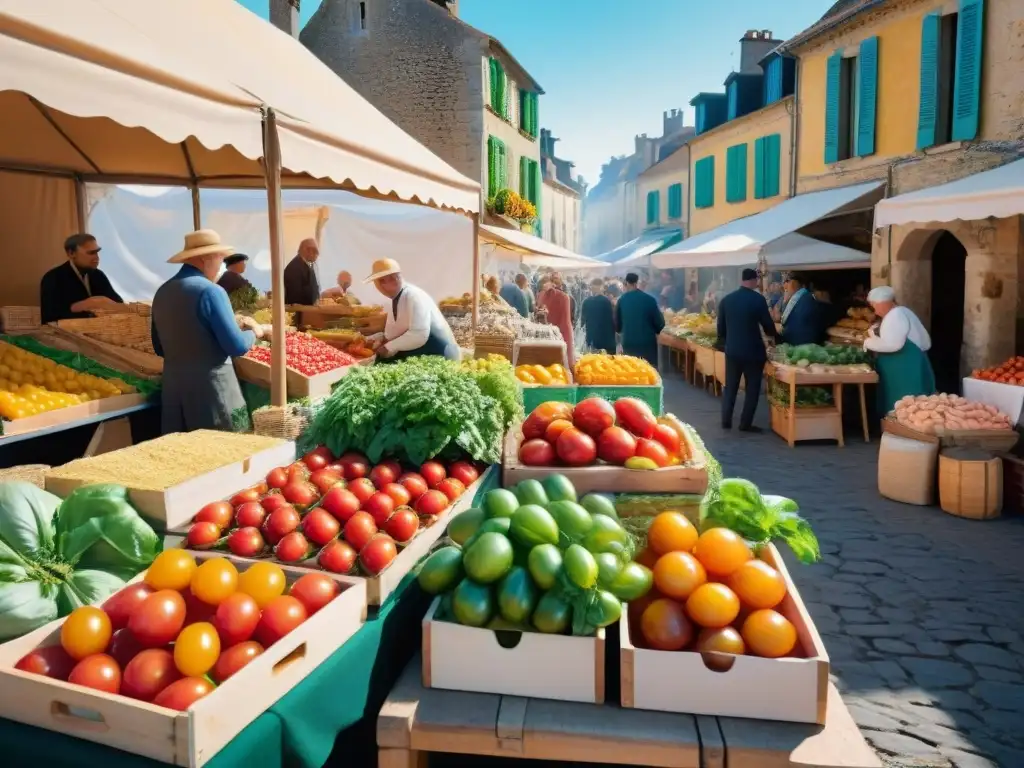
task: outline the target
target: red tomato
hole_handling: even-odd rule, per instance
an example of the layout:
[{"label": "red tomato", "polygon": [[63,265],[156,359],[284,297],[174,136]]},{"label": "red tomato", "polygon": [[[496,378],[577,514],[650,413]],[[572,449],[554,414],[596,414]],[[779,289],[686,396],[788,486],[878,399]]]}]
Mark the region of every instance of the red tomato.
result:
[{"label": "red tomato", "polygon": [[242,491],[236,494],[231,498],[230,502],[233,508],[237,508],[246,503],[251,502],[258,502],[263,492],[257,487],[253,487]]},{"label": "red tomato", "polygon": [[222,683],[264,652],[264,647],[254,640],[237,644],[227,649],[222,652],[210,674],[213,680],[218,684]]},{"label": "red tomato", "polygon": [[117,630],[127,626],[131,614],[146,598],[154,592],[153,588],[142,582],[137,582],[126,586],[110,597],[102,605],[102,610],[108,615],[113,629]]},{"label": "red tomato", "polygon": [[108,650],[109,654],[118,664],[123,669],[137,655],[145,649],[132,634],[127,628],[117,630],[113,635]]},{"label": "red tomato", "polygon": [[114,694],[120,693],[122,677],[120,668],[115,660],[107,654],[94,654],[83,659],[76,664],[69,675],[68,682],[78,685]]},{"label": "red tomato", "polygon": [[574,426],[592,437],[596,437],[615,424],[616,416],[614,407],[606,400],[598,396],[590,396],[579,403],[573,408],[572,421]]},{"label": "red tomato", "polygon": [[260,617],[260,609],[254,598],[242,592],[236,592],[220,603],[216,610],[212,622],[220,638],[222,647],[226,648],[248,640],[254,632]]},{"label": "red tomato", "polygon": [[464,493],[466,489],[462,482],[452,477],[448,477],[439,484],[437,489],[446,495],[450,501],[455,501]]},{"label": "red tomato", "polygon": [[216,610],[216,606],[206,603],[194,595],[189,588],[182,593],[186,606],[185,626],[198,622],[209,621]]},{"label": "red tomato", "polygon": [[681,451],[681,440],[679,434],[671,427],[665,424],[656,424],[654,435],[654,439],[664,447],[670,456],[678,456]]},{"label": "red tomato", "polygon": [[139,642],[146,647],[158,647],[166,645],[175,639],[184,624],[186,612],[185,600],[178,592],[171,590],[161,590],[150,595],[133,611],[128,623],[128,628]]},{"label": "red tomato", "polygon": [[233,507],[229,502],[221,501],[208,503],[198,512],[194,519],[194,522],[207,522],[215,524],[217,527],[222,529],[228,527],[232,520],[234,512]]},{"label": "red tomato", "polygon": [[348,490],[352,492],[359,501],[361,505],[366,503],[368,499],[376,493],[376,488],[369,478],[360,478],[351,482],[348,486]]},{"label": "red tomato", "polygon": [[262,498],[260,502],[268,514],[280,508],[286,506],[290,506],[288,501],[279,493],[271,493]]},{"label": "red tomato", "polygon": [[345,467],[353,463],[369,464],[368,460],[366,456],[356,451],[350,451],[343,454],[338,458],[337,463]]},{"label": "red tomato", "polygon": [[316,507],[308,512],[302,522],[301,531],[314,546],[322,547],[339,534],[341,529],[340,522],[321,507]]},{"label": "red tomato", "polygon": [[336,539],[325,546],[321,551],[318,558],[318,563],[321,568],[334,573],[347,574],[353,569],[357,558],[357,554],[353,547],[344,541]]},{"label": "red tomato", "polygon": [[381,490],[392,498],[396,507],[406,506],[410,504],[412,500],[410,491],[403,485],[397,482],[386,484]]},{"label": "red tomato", "polygon": [[239,527],[252,527],[259,528],[263,524],[268,513],[261,503],[255,502],[246,502],[238,506],[235,517],[235,525]]},{"label": "red tomato", "polygon": [[153,703],[159,706],[179,711],[185,711],[196,701],[211,693],[214,689],[214,685],[204,678],[196,677],[189,677],[180,679],[166,687],[154,698]]},{"label": "red tomato", "polygon": [[321,495],[325,494],[332,488],[338,485],[344,485],[344,481],[342,475],[329,469],[325,468],[314,472],[310,477],[310,481]]},{"label": "red tomato", "polygon": [[195,549],[206,549],[216,544],[220,537],[221,529],[215,523],[209,522],[195,522],[189,527],[186,538],[188,547]]},{"label": "red tomato", "polygon": [[479,479],[480,473],[472,463],[468,461],[456,461],[449,467],[448,476],[459,480],[467,488]]},{"label": "red tomato", "polygon": [[268,648],[306,620],[308,614],[303,604],[296,598],[289,595],[282,595],[270,601],[264,608],[255,632],[256,640]]},{"label": "red tomato", "polygon": [[543,439],[553,445],[557,442],[558,437],[565,431],[573,427],[573,423],[566,419],[556,419],[548,425],[543,434]]},{"label": "red tomato", "polygon": [[520,447],[519,454],[519,461],[526,466],[550,466],[554,464],[556,459],[555,449],[552,444],[543,439],[532,439],[524,441]]},{"label": "red tomato", "polygon": [[556,451],[560,460],[570,466],[584,466],[595,463],[597,456],[597,448],[593,438],[575,427],[562,433],[556,444]]},{"label": "red tomato", "polygon": [[[58,680],[67,681],[72,670],[76,665],[76,661],[59,645],[36,648],[18,661],[14,668],[24,671],[49,677]],[[118,633],[114,633],[115,640]]]},{"label": "red tomato", "polygon": [[344,526],[343,535],[346,541],[357,551],[361,550],[377,532],[377,527],[373,517],[369,513],[362,511],[352,516]]},{"label": "red tomato", "polygon": [[263,526],[263,536],[271,544],[275,544],[288,534],[296,530],[301,522],[301,517],[294,507],[289,505],[278,508],[269,515]]},{"label": "red tomato", "polygon": [[414,502],[430,489],[425,479],[417,473],[405,473],[399,478],[398,482],[410,492],[410,502]]},{"label": "red tomato", "polygon": [[354,452],[344,454],[337,462],[343,466],[345,479],[349,481],[356,479],[365,477],[369,474],[370,468],[369,463],[365,456]]},{"label": "red tomato", "polygon": [[291,585],[288,593],[302,603],[308,615],[312,615],[316,613],[340,593],[339,583],[326,574],[310,573],[301,577]]},{"label": "red tomato", "polygon": [[413,510],[407,507],[398,509],[384,525],[384,530],[398,542],[403,543],[410,541],[416,534],[419,528],[419,518]]},{"label": "red tomato", "polygon": [[287,501],[292,504],[301,509],[305,509],[316,503],[320,496],[320,494],[316,486],[309,482],[305,481],[291,482],[282,489],[282,494]]},{"label": "red tomato", "polygon": [[446,470],[442,464],[436,461],[428,461],[421,466],[419,473],[425,480],[430,488],[433,489],[447,476]]},{"label": "red tomato", "polygon": [[236,529],[230,533],[227,539],[228,549],[234,554],[241,557],[253,557],[262,551],[265,546],[265,542],[259,529],[250,526]]},{"label": "red tomato", "polygon": [[330,464],[336,460],[328,447],[321,445],[308,452],[304,458],[304,460],[315,455],[323,457],[327,465]]},{"label": "red tomato", "polygon": [[361,503],[358,497],[346,488],[334,487],[328,491],[319,505],[341,523],[344,523],[359,510]]},{"label": "red tomato", "polygon": [[295,531],[282,538],[275,547],[274,552],[277,559],[282,562],[287,563],[295,563],[307,559],[311,553],[311,548],[308,541],[304,535],[299,531]]},{"label": "red tomato", "polygon": [[134,657],[124,669],[121,694],[141,701],[151,701],[166,687],[182,677],[175,666],[173,654],[169,651],[161,648],[144,650]]},{"label": "red tomato", "polygon": [[395,462],[385,462],[373,467],[369,475],[370,479],[378,490],[382,490],[387,485],[391,483],[396,482],[401,473],[401,467]]},{"label": "red tomato", "polygon": [[615,402],[614,409],[619,425],[624,427],[638,437],[648,439],[653,436],[657,423],[651,408],[643,401],[636,398],[621,398]]},{"label": "red tomato", "polygon": [[280,489],[287,485],[289,480],[286,469],[278,467],[270,471],[266,478],[266,482],[269,488],[276,489]]},{"label": "red tomato", "polygon": [[302,482],[308,480],[311,473],[310,469],[303,461],[297,461],[289,465],[286,471],[290,482]]},{"label": "red tomato", "polygon": [[603,431],[597,438],[597,452],[599,458],[611,464],[622,465],[636,454],[637,440],[631,433],[621,427],[613,426]]},{"label": "red tomato", "polygon": [[556,419],[572,420],[572,406],[566,403],[550,401],[539,404],[527,417],[523,424],[523,435],[526,440],[535,439],[543,437],[548,425]]},{"label": "red tomato", "polygon": [[368,499],[363,504],[363,510],[371,515],[377,526],[382,526],[393,513],[395,508],[395,502],[392,497],[385,493],[381,492],[376,492]]},{"label": "red tomato", "polygon": [[659,467],[667,467],[670,461],[670,456],[663,445],[655,440],[647,439],[638,439],[637,443],[636,456],[650,459]]},{"label": "red tomato", "polygon": [[378,574],[386,568],[398,554],[394,539],[385,534],[381,534],[373,537],[367,545],[360,552],[360,563],[365,570],[372,575]]},{"label": "red tomato", "polygon": [[449,505],[450,501],[446,495],[440,491],[436,490],[430,490],[418,499],[415,506],[415,510],[418,514],[428,516],[436,516],[442,513]]},{"label": "red tomato", "polygon": [[302,458],[303,462],[312,473],[325,468],[329,462],[327,458],[320,454],[315,453],[311,453]]}]

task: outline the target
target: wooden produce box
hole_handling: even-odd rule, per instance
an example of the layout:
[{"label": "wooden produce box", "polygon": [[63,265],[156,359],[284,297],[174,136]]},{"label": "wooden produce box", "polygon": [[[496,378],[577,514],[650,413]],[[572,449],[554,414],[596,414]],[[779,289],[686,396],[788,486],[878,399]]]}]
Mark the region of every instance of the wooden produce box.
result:
[{"label": "wooden produce box", "polygon": [[977,448],[1000,453],[1010,451],[1019,441],[1020,435],[1017,430],[951,430],[937,429],[934,434],[921,432],[898,422],[893,416],[889,415],[882,419],[882,430],[900,437],[937,444],[944,448],[951,447]]},{"label": "wooden produce box", "polygon": [[654,385],[587,385],[579,384],[577,392],[577,403],[591,396],[599,396],[613,403],[620,398],[631,397],[639,399],[647,403],[657,417],[663,414],[663,387],[660,378],[658,384]]},{"label": "wooden produce box", "polygon": [[[354,366],[350,365],[310,377],[286,366],[286,379],[287,397],[292,398],[308,398],[315,399],[328,396],[333,386],[350,372]],[[235,370],[239,379],[252,383],[267,389],[271,388],[271,365],[246,357],[236,357],[234,361]],[[376,356],[359,360],[355,365],[372,365]]]},{"label": "wooden produce box", "polygon": [[[331,602],[210,693],[183,712],[79,686],[15,669],[16,662],[35,647],[58,644],[63,618],[0,646],[0,717],[95,742],[164,763],[197,768],[205,764],[261,714],[304,679],[359,630],[365,620],[365,584],[359,580],[331,574],[344,590]],[[305,572],[282,565],[290,585]],[[230,557],[243,572],[248,564]],[[205,560],[215,555],[199,554],[196,559]]]},{"label": "wooden produce box", "polygon": [[594,637],[582,637],[546,634],[538,632],[482,629],[434,619],[441,600],[436,597],[422,622],[422,679],[424,687],[460,691],[601,704],[605,698],[605,629],[599,629]]},{"label": "wooden produce box", "polygon": [[503,460],[503,487],[510,487],[524,480],[531,479],[541,480],[551,474],[562,474],[570,480],[580,495],[591,492],[614,493],[645,493],[702,494],[706,491],[708,479],[704,453],[687,437],[687,444],[690,460],[680,465],[653,470],[632,470],[602,463],[587,467],[568,467],[562,466],[540,467],[523,465],[518,458],[519,448],[523,440],[521,425],[517,424],[511,427],[506,437]]},{"label": "wooden produce box", "polygon": [[101,414],[110,413],[144,404],[147,400],[143,394],[134,393],[99,399],[11,421],[0,422],[0,435],[5,436],[19,435],[77,421]]},{"label": "wooden produce box", "polygon": [[[799,407],[794,409],[794,441],[831,440],[839,440],[842,435],[842,425],[838,410],[832,406],[823,406],[819,407]],[[787,407],[772,403],[770,407],[770,421],[772,430],[783,439],[788,439],[789,431],[789,419]]]},{"label": "wooden produce box", "polygon": [[799,656],[778,659],[710,653],[658,651],[636,647],[631,641],[629,620],[620,621],[621,693],[623,707],[669,712],[818,724],[825,723],[830,664],[826,650],[778,552],[772,544],[762,550],[761,557],[781,573],[786,582],[787,596],[776,609],[794,624],[798,635],[796,650]]},{"label": "wooden produce box", "polygon": [[514,341],[512,362],[513,366],[538,364],[545,366],[559,364],[568,369],[568,358],[565,341],[531,339],[533,340]]},{"label": "wooden produce box", "polygon": [[[724,388],[726,384],[726,360],[725,353],[714,349],[714,374],[715,378],[721,385]],[[745,378],[741,376],[739,391],[745,391]]]},{"label": "wooden produce box", "polygon": [[[162,521],[168,529],[185,524],[207,503],[221,500],[240,490],[261,482],[272,468],[291,464],[296,459],[295,442],[282,441],[282,443],[258,452],[247,458],[221,467],[160,491],[145,489],[128,489],[130,502],[140,513],[154,521]],[[90,483],[72,479],[47,475],[45,483],[46,490],[64,498],[76,488]]]}]

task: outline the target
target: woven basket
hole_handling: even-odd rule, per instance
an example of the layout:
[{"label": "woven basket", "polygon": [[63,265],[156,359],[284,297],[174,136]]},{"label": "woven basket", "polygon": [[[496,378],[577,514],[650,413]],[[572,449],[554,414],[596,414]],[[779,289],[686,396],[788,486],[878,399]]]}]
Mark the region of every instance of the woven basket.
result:
[{"label": "woven basket", "polygon": [[125,304],[118,304],[112,307],[99,308],[91,310],[91,313],[98,317],[105,317],[115,315],[120,315],[133,314],[149,318],[152,311],[151,305],[139,302]]},{"label": "woven basket", "polygon": [[70,319],[58,321],[57,325],[61,329],[87,336],[98,341],[117,346],[124,347],[155,355],[151,337],[151,323],[149,317],[133,312],[107,315],[91,318]]},{"label": "woven basket", "polygon": [[40,307],[26,306],[5,306],[0,309],[0,331],[11,332],[35,330],[41,326],[41,320]]},{"label": "woven basket", "polygon": [[51,468],[49,465],[37,464],[30,465],[22,465],[0,470],[0,483],[4,482],[21,481],[30,483],[42,489],[45,485],[44,478],[46,472]]},{"label": "woven basket", "polygon": [[252,417],[254,433],[258,435],[290,440],[296,440],[308,426],[310,419],[310,412],[308,408],[292,405],[287,405],[283,407],[271,406],[264,406],[253,411]]}]

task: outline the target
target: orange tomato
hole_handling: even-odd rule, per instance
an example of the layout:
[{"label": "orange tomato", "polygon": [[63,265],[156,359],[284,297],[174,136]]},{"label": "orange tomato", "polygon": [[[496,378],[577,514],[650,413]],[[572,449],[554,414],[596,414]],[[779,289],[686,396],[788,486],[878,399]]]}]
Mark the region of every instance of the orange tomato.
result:
[{"label": "orange tomato", "polygon": [[105,653],[112,636],[112,624],[107,614],[100,607],[84,606],[76,609],[69,614],[61,627],[60,638],[64,650],[75,660],[81,660],[93,655]]},{"label": "orange tomato", "polygon": [[780,572],[762,560],[753,559],[742,564],[728,579],[726,583],[737,595],[744,605],[754,609],[762,609],[775,608],[786,596],[786,585]]},{"label": "orange tomato", "polygon": [[706,628],[722,628],[732,623],[736,618],[740,609],[740,600],[733,591],[723,584],[714,582],[710,582],[697,587],[690,595],[686,602],[686,611],[689,618],[699,625]]},{"label": "orange tomato", "polygon": [[779,658],[790,654],[797,643],[797,631],[790,621],[774,610],[764,609],[751,613],[743,623],[741,634],[749,650],[756,655],[769,658]]},{"label": "orange tomato", "polygon": [[700,652],[716,652],[737,655],[744,655],[746,647],[741,634],[734,628],[729,626],[720,628],[710,628],[702,630],[698,636],[696,646],[696,650]]},{"label": "orange tomato", "polygon": [[698,539],[698,531],[681,512],[666,511],[659,514],[653,521],[648,530],[648,547],[660,556],[672,552],[691,552]]},{"label": "orange tomato", "polygon": [[568,420],[559,418],[551,422],[547,427],[544,434],[544,439],[553,444],[557,441],[558,437],[565,431],[573,427],[573,423]]},{"label": "orange tomato", "polygon": [[642,637],[651,649],[674,651],[685,647],[693,640],[694,630],[681,605],[671,599],[660,599],[651,603],[643,613],[640,621]]},{"label": "orange tomato", "polygon": [[692,592],[707,581],[707,574],[703,565],[690,554],[681,552],[671,552],[660,557],[653,569],[654,586],[664,595],[679,600],[686,600]]},{"label": "orange tomato", "polygon": [[736,533],[726,528],[719,527],[706,530],[700,535],[694,548],[693,554],[710,574],[721,577],[729,576],[744,563],[752,559],[753,555],[745,541]]}]

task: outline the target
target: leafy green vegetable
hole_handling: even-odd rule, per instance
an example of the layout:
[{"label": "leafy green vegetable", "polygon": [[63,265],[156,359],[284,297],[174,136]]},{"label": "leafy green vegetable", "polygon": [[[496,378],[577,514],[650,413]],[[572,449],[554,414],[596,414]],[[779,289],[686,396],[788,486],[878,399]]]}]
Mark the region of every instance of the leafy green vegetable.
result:
[{"label": "leafy green vegetable", "polygon": [[229,298],[233,311],[237,313],[254,310],[261,297],[259,292],[253,285],[246,285],[230,293]]},{"label": "leafy green vegetable", "polygon": [[776,350],[789,365],[807,365],[811,364],[840,365],[868,364],[870,359],[867,353],[859,347],[844,345],[829,345],[805,344],[797,346],[782,344]]},{"label": "leafy green vegetable", "polygon": [[[796,407],[816,407],[829,406],[833,404],[833,397],[831,391],[825,387],[801,385],[796,388],[797,395],[796,402]],[[775,404],[785,407],[789,406],[789,385],[781,383],[776,380],[772,379],[769,385],[768,399]]]},{"label": "leafy green vegetable", "polygon": [[139,516],[128,500],[127,490],[122,486],[110,484],[82,486],[72,492],[62,503],[57,512],[56,538],[59,551],[68,562],[83,568],[97,568],[110,571],[126,570],[138,572],[148,566],[161,550],[160,541],[153,529]]}]

